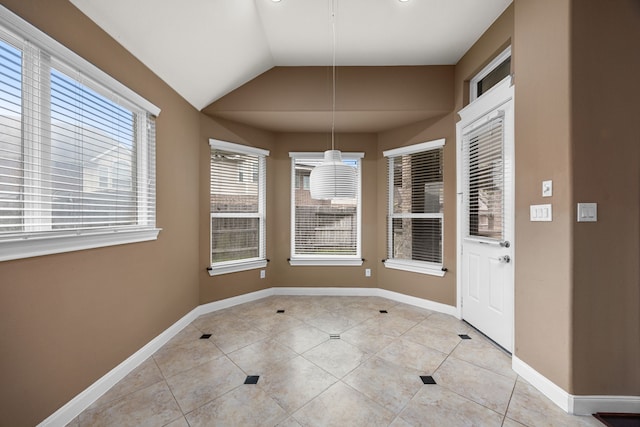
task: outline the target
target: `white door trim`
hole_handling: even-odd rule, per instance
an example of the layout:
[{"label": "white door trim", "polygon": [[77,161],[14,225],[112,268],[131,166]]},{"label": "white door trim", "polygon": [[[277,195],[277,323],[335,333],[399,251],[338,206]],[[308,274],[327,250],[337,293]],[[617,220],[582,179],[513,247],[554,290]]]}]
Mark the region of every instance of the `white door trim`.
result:
[{"label": "white door trim", "polygon": [[[463,160],[462,151],[463,147],[462,132],[463,128],[493,111],[510,101],[514,100],[514,89],[511,76],[508,76],[479,98],[462,109],[458,113],[461,119],[456,125],[456,214],[456,309],[458,318],[462,319],[463,315],[462,304],[462,296],[463,276],[462,272],[463,260],[462,253],[464,229],[463,186]],[[515,351],[515,290],[511,303],[513,308],[511,317],[512,329],[512,341]],[[510,185],[514,187],[515,175],[515,164],[513,164],[511,170],[513,177]],[[514,274],[512,281],[515,289]],[[516,237],[512,236],[513,245]]]}]

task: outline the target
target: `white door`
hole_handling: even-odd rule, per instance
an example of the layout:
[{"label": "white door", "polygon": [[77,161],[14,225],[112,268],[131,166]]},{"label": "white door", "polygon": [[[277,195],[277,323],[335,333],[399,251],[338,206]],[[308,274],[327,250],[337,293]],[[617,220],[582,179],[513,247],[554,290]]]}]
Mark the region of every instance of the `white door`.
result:
[{"label": "white door", "polygon": [[513,119],[513,88],[510,84],[510,77],[506,79],[460,112],[461,120],[458,124],[458,142],[460,155],[458,181],[459,202],[458,217],[460,268],[460,302],[462,318],[510,352],[513,350],[514,296],[514,181],[513,154],[514,150]]}]

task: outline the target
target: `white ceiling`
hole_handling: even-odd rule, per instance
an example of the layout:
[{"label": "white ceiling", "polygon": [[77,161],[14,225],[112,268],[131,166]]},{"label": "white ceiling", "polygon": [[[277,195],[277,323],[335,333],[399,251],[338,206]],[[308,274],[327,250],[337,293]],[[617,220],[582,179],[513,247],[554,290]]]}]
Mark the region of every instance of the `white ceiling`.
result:
[{"label": "white ceiling", "polygon": [[[274,66],[299,66],[332,65],[331,0],[186,0],[69,0],[145,64],[196,108],[200,110]],[[507,7],[513,0],[410,0],[404,3],[397,0],[334,0],[336,5],[336,65],[376,66],[387,65],[434,65],[455,64],[480,36]]]}]

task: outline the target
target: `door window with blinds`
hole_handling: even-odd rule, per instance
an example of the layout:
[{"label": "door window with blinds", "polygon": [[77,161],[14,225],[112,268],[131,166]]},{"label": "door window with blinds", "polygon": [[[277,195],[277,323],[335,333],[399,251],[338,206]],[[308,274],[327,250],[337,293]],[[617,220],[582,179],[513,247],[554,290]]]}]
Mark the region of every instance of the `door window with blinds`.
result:
[{"label": "door window with blinds", "polygon": [[160,112],[157,108],[53,40],[3,8],[0,12],[0,260],[10,259],[155,239],[158,233],[155,224],[155,116]]},{"label": "door window with blinds", "polygon": [[501,114],[489,119],[485,122],[465,131],[463,135],[463,155],[464,200],[466,224],[465,237],[470,238],[497,240],[503,240],[504,216],[504,158],[503,154],[504,140],[504,118]]},{"label": "door window with blinds", "polygon": [[210,173],[210,233],[211,263],[210,274],[214,275],[265,267],[266,263],[265,245],[266,173],[266,157],[270,152],[261,149],[212,139],[210,143],[211,150]]},{"label": "door window with blinds", "polygon": [[388,163],[388,192],[387,241],[388,259],[384,261],[386,267],[442,276],[444,195],[443,190],[443,148],[445,140],[442,139],[386,151],[383,153]]},{"label": "door window with blinds", "polygon": [[323,159],[323,153],[289,153],[292,160],[291,193],[292,218],[291,231],[291,265],[361,265],[361,225],[360,198],[361,176],[360,172],[362,153],[342,153],[343,163],[356,168],[358,187],[356,198],[350,199],[317,200],[311,198],[309,184],[310,174],[313,168],[321,164]]}]

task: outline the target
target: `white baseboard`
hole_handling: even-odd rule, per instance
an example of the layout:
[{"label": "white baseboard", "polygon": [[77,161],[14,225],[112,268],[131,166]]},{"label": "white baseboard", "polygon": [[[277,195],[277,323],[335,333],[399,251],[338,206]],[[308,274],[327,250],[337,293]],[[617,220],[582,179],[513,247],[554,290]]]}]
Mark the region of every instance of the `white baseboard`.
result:
[{"label": "white baseboard", "polygon": [[558,406],[566,412],[569,412],[569,394],[563,389],[538,372],[515,355],[512,355],[512,369],[525,380],[538,390]]},{"label": "white baseboard", "polygon": [[195,310],[197,311],[197,316],[213,312],[245,303],[250,302],[270,296],[274,295],[274,288],[269,288],[261,290],[221,300],[216,301],[198,306]]},{"label": "white baseboard", "polygon": [[376,295],[385,298],[426,309],[458,317],[458,311],[456,307],[416,297],[403,294],[396,292],[383,289],[376,289],[377,291]]},{"label": "white baseboard", "polygon": [[274,295],[343,296],[378,296],[432,310],[455,315],[455,307],[450,306],[378,288],[354,288],[332,287],[323,288],[313,287],[274,287],[213,302],[198,306],[159,335],[142,348],[102,377],[38,425],[44,427],[50,427],[64,426],[70,422],[122,379],[158,350],[179,332],[199,316],[237,305],[257,300]]},{"label": "white baseboard", "polygon": [[589,415],[599,412],[630,413],[640,413],[640,396],[594,396],[572,395],[551,381],[520,359],[514,355],[512,358],[512,367],[515,372],[537,389],[554,403],[566,412],[575,415]]},{"label": "white baseboard", "polygon": [[[69,423],[118,382],[151,356],[179,332],[201,315],[275,295],[343,296],[377,296],[454,316],[458,315],[456,307],[379,288],[353,288],[331,287],[324,288],[312,287],[274,287],[198,306],[179,320],[135,353],[82,392],[38,425],[44,427],[62,427]],[[516,372],[566,412],[585,415],[597,412],[640,412],[640,397],[632,396],[572,396],[514,355],[512,361],[512,367]]]},{"label": "white baseboard", "polygon": [[179,332],[199,316],[198,307],[187,314],[131,356],[110,371],[54,413],[39,424],[39,426],[53,427],[64,426],[70,422],[122,379],[158,350]]},{"label": "white baseboard", "polygon": [[571,396],[570,408],[570,412],[579,415],[584,415],[593,414],[599,412],[624,413],[640,413],[640,396]]},{"label": "white baseboard", "polygon": [[458,317],[458,312],[456,307],[424,299],[403,294],[396,292],[378,288],[354,288],[332,287],[277,287],[273,289],[275,295],[322,296],[376,296],[386,298],[395,301],[451,315]]},{"label": "white baseboard", "polygon": [[372,296],[376,295],[377,288],[359,288],[337,287],[274,287],[273,290],[275,295],[306,296]]}]

